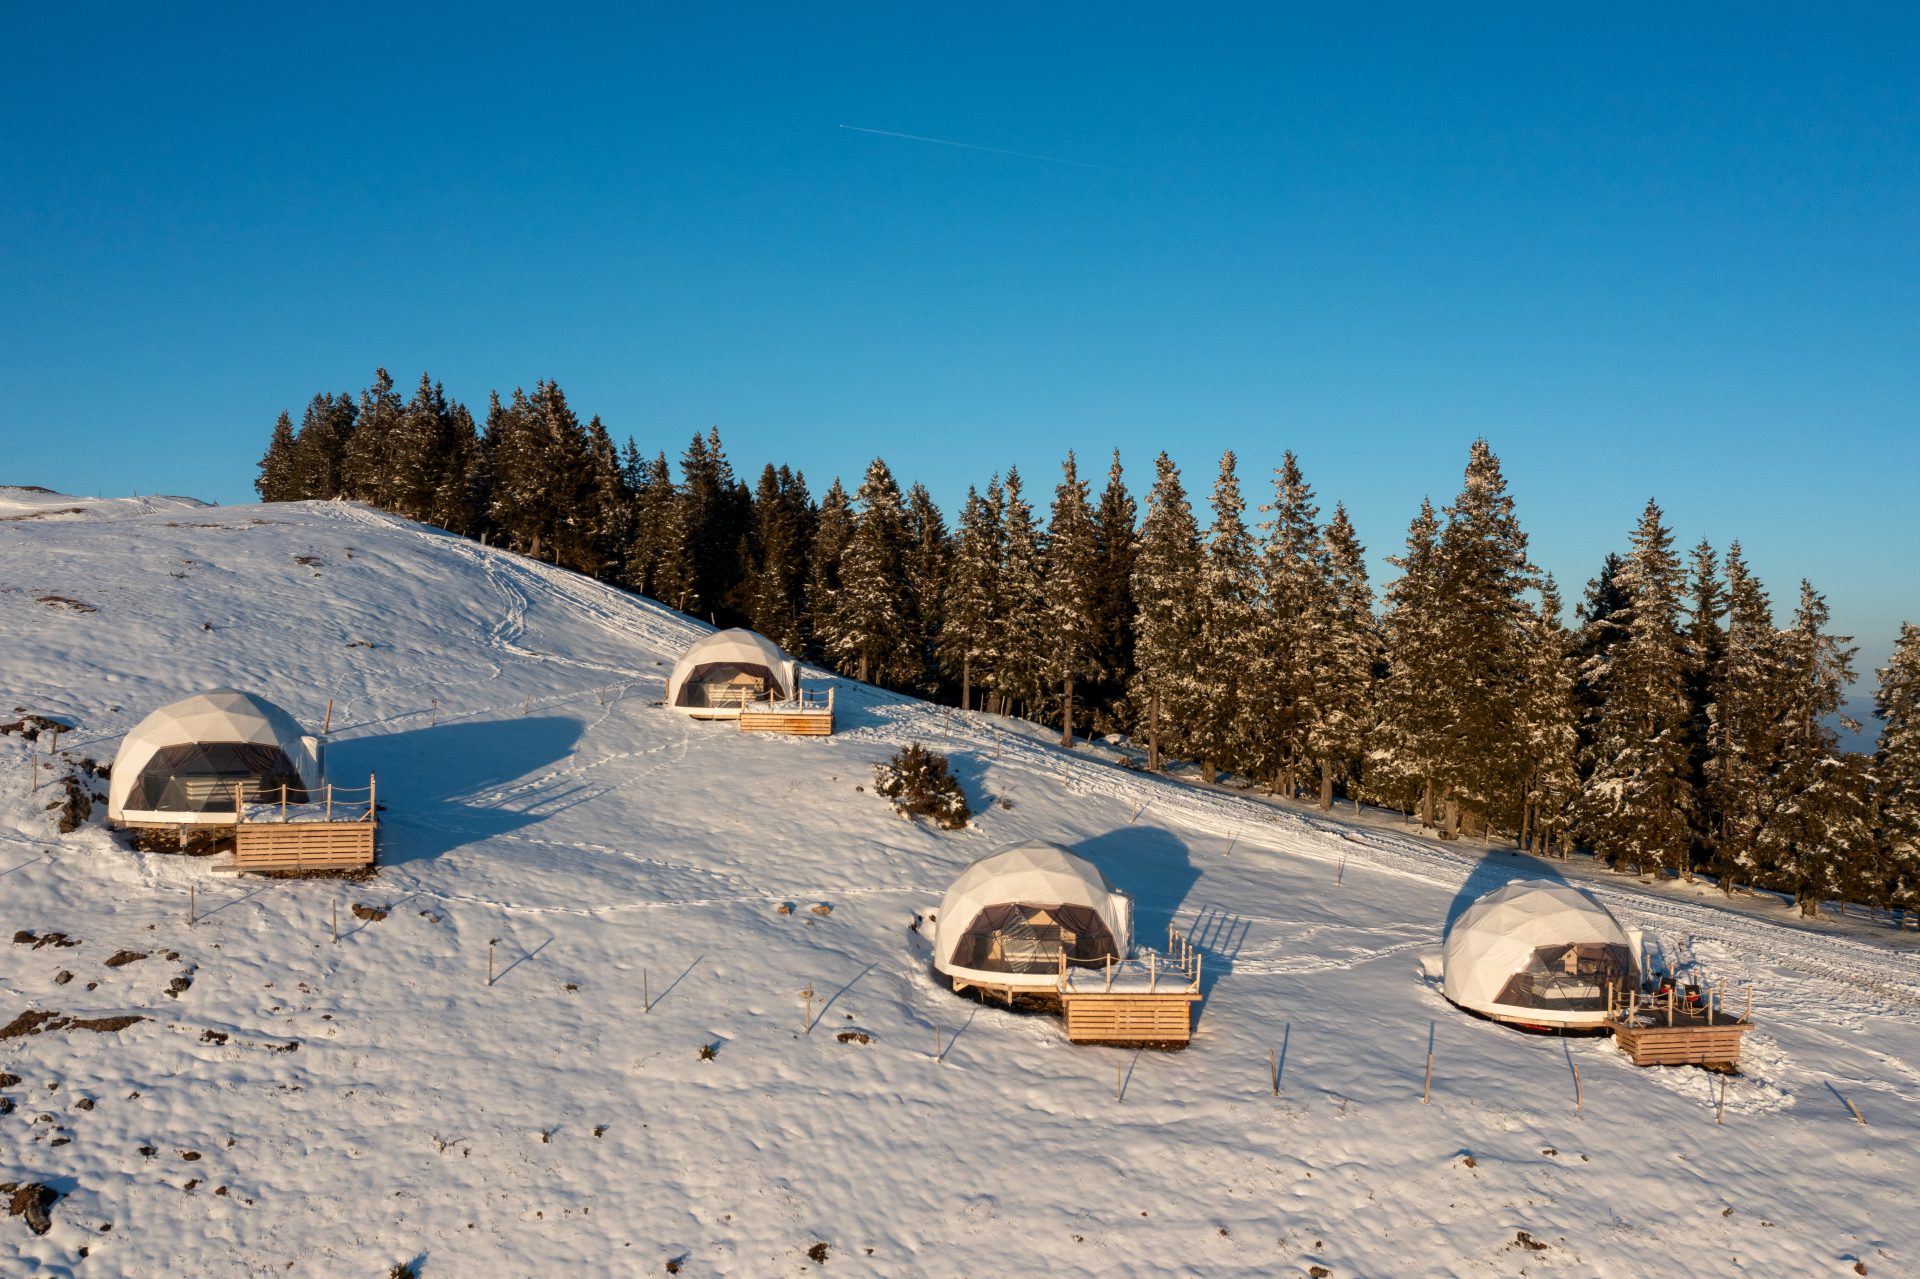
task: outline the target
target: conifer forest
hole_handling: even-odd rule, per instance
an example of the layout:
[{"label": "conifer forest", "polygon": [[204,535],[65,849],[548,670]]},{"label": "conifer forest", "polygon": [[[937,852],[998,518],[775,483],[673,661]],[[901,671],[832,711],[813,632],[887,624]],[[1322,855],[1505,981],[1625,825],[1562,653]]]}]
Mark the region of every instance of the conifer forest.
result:
[{"label": "conifer forest", "polygon": [[592,576],[720,625],[743,625],[840,674],[918,696],[1055,725],[1065,746],[1089,735],[1126,734],[1158,769],[1181,761],[1209,780],[1227,773],[1323,808],[1342,802],[1394,808],[1446,839],[1500,838],[1548,855],[1584,848],[1625,873],[1695,874],[1790,894],[1810,914],[1824,898],[1920,908],[1920,627],[1905,623],[1873,694],[1882,729],[1873,755],[1841,749],[1842,699],[1855,676],[1851,638],[1832,634],[1824,596],[1804,580],[1775,599],[1738,544],[1677,547],[1659,505],[1649,501],[1567,614],[1560,585],[1535,567],[1498,458],[1485,440],[1472,441],[1456,497],[1413,512],[1390,580],[1376,588],[1346,509],[1317,495],[1290,452],[1263,478],[1227,452],[1203,497],[1163,452],[1145,476],[1129,475],[1116,452],[1100,478],[1070,454],[1045,481],[1010,469],[969,488],[951,526],[922,483],[903,483],[876,457],[851,493],[836,477],[817,496],[798,466],[768,464],[751,485],[733,472],[717,430],[694,435],[676,461],[615,442],[597,416],[583,424],[555,382],[490,397],[482,423],[426,375],[406,399],[383,369],[364,392],[314,395],[299,422],[279,415],[255,485],[265,502],[348,498]]}]

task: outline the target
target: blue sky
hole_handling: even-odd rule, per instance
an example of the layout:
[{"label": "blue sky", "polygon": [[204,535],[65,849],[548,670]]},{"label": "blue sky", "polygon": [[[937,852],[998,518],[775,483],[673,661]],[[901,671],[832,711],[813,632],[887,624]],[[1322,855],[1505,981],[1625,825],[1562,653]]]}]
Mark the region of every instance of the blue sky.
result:
[{"label": "blue sky", "polygon": [[[270,422],[320,389],[359,389],[382,364],[406,387],[426,368],[466,402],[548,376],[619,436],[671,453],[715,423],[744,474],[770,459],[801,465],[817,489],[880,454],[952,508],[968,484],[1015,463],[1044,491],[1070,447],[1096,472],[1116,445],[1142,485],[1165,447],[1201,494],[1230,447],[1256,497],[1284,448],[1295,449],[1327,507],[1343,499],[1376,557],[1394,551],[1421,496],[1451,497],[1473,436],[1485,434],[1505,462],[1537,555],[1571,598],[1656,495],[1681,541],[1738,539],[1782,606],[1809,576],[1873,664],[1920,605],[1914,504],[1920,388],[1920,24],[1910,7],[1382,7],[1349,14],[1285,7],[725,5],[539,13],[473,6],[396,16],[382,8],[15,10],[0,93],[0,479],[84,492],[170,491],[244,502]],[[855,132],[843,125],[963,142],[1040,159]]]}]

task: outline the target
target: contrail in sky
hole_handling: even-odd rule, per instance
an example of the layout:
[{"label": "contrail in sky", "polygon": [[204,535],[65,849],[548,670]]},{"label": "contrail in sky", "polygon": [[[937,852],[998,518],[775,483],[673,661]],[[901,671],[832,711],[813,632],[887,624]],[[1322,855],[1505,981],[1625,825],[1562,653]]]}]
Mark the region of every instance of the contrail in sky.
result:
[{"label": "contrail in sky", "polygon": [[892,131],[840,124],[840,129],[877,136],[908,140],[978,151],[998,155],[1121,174],[1166,180],[1160,176],[1139,171],[1087,162],[1022,152],[994,147]]}]

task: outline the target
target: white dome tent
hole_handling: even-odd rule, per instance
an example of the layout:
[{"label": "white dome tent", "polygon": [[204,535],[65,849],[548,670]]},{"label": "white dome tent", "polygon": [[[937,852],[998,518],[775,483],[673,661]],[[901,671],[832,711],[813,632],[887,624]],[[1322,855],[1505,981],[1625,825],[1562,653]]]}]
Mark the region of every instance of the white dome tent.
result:
[{"label": "white dome tent", "polygon": [[1055,989],[1062,954],[1069,965],[1092,966],[1126,958],[1132,950],[1132,897],[1114,888],[1095,864],[1055,844],[1028,841],[1005,848],[971,863],[955,880],[928,921],[927,935],[933,947],[933,967],[959,991],[975,985],[1003,991]]},{"label": "white dome tent", "polygon": [[712,633],[693,644],[674,666],[667,688],[666,705],[697,719],[738,719],[745,703],[795,700],[798,683],[798,665],[768,639],[750,630],[736,628]]},{"label": "white dome tent", "polygon": [[245,783],[254,794],[278,796],[283,784],[294,803],[325,786],[323,749],[319,739],[304,734],[289,712],[261,697],[231,689],[215,689],[182,699],[153,711],[125,736],[112,766],[108,812],[110,822],[134,826],[228,825],[234,821],[234,784]]},{"label": "white dome tent", "polygon": [[1628,991],[1637,988],[1640,962],[1636,941],[1595,897],[1567,884],[1548,880],[1525,880],[1508,884],[1477,899],[1448,927],[1443,950],[1442,993],[1454,1004],[1494,1019],[1538,1028],[1599,1027],[1605,1020],[1611,1003],[1625,1001]]}]

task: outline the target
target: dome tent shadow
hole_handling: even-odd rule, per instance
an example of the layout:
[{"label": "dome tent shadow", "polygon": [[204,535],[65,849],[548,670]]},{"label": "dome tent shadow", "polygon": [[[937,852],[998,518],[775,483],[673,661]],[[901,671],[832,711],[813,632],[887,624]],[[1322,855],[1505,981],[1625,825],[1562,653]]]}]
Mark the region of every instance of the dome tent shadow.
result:
[{"label": "dome tent shadow", "polygon": [[585,731],[581,720],[564,716],[453,721],[425,728],[334,741],[329,748],[330,764],[339,776],[378,775],[382,810],[378,863],[396,865],[432,859],[463,845],[524,829],[546,814],[527,811],[533,805],[552,805],[568,797],[549,785],[506,800],[480,801],[477,793],[511,783],[568,757]]},{"label": "dome tent shadow", "polygon": [[[1171,832],[1156,826],[1133,825],[1114,829],[1067,846],[1073,851],[1097,864],[1115,886],[1133,896],[1134,905],[1135,942],[1164,951],[1166,929],[1178,916],[1200,876],[1187,845]],[[1231,970],[1231,955],[1208,950],[1203,976],[1203,997],[1219,977]]]}]

